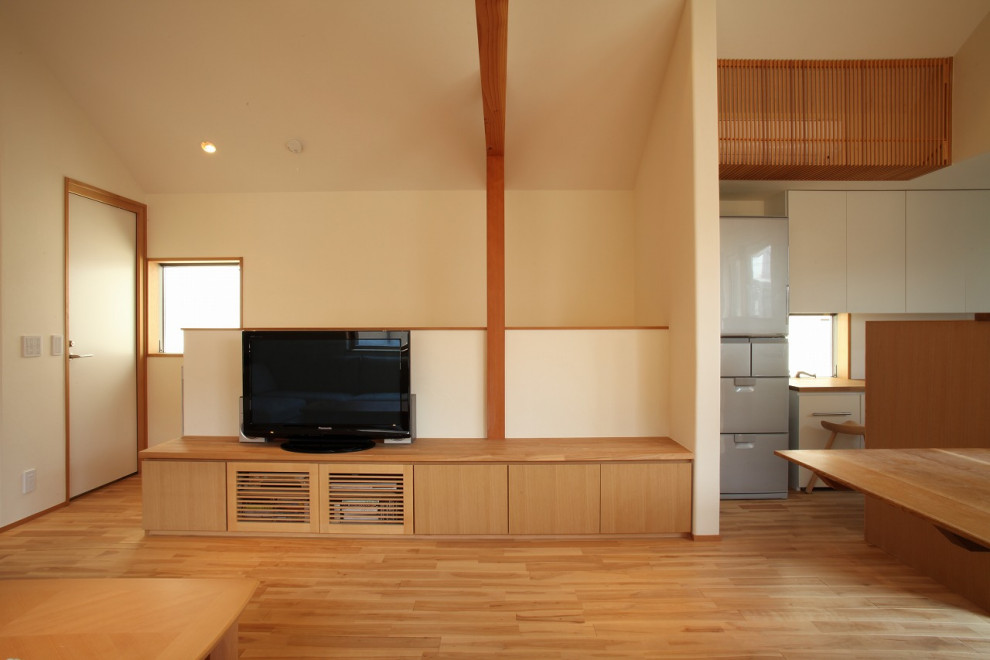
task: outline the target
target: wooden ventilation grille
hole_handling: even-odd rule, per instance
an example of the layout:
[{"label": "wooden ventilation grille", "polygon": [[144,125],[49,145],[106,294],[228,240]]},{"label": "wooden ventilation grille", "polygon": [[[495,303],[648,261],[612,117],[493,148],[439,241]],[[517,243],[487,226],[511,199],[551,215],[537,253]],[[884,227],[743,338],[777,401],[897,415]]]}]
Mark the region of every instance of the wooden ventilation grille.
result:
[{"label": "wooden ventilation grille", "polygon": [[364,473],[329,473],[327,478],[328,490],[328,519],[330,524],[368,525],[403,525],[405,521],[404,474]]},{"label": "wooden ventilation grille", "polygon": [[761,60],[718,60],[720,180],[907,180],[950,165],[952,58],[913,60],[851,60],[829,61]]},{"label": "wooden ventilation grille", "polygon": [[235,483],[236,495],[236,522],[241,523],[311,523],[310,497],[311,477],[310,472],[237,470]]}]

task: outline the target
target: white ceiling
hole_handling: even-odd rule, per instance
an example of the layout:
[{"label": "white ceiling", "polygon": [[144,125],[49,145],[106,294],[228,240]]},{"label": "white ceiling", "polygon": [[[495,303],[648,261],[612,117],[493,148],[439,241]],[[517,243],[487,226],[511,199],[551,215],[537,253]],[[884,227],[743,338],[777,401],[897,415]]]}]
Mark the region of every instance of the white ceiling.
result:
[{"label": "white ceiling", "polygon": [[[272,191],[484,189],[484,142],[474,2],[463,0],[0,0],[0,17],[43,62],[124,161],[147,193]],[[683,0],[511,0],[509,4],[506,134],[506,186],[512,189],[631,189]],[[719,57],[737,58],[924,57],[953,55],[990,8],[990,0],[717,0]],[[208,157],[198,149],[202,140],[214,140],[220,151]],[[300,139],[305,149],[297,156],[284,148],[288,139]]]}]

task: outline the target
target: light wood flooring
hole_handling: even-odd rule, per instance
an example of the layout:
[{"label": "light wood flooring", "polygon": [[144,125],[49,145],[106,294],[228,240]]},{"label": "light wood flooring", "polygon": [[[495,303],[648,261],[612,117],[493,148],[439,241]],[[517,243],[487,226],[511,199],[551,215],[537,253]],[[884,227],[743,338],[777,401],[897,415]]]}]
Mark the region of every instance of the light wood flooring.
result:
[{"label": "light wood flooring", "polygon": [[990,658],[990,615],[862,541],[862,497],[853,493],[792,494],[790,500],[722,502],[722,541],[652,540],[448,541],[417,539],[350,540],[145,536],[140,524],[140,480],[135,476],[84,496],[64,508],[0,533],[0,577],[252,577],[262,583],[241,619],[240,646],[243,658],[588,658]]}]

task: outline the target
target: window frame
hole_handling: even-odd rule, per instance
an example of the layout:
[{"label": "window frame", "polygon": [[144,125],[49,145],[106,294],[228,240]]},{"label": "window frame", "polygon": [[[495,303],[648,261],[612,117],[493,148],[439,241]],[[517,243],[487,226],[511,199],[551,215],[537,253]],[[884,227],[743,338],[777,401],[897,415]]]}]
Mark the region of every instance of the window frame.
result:
[{"label": "window frame", "polygon": [[182,357],[184,353],[167,353],[161,351],[163,314],[162,267],[188,265],[237,265],[239,272],[239,311],[238,328],[243,328],[244,310],[244,265],[242,257],[206,257],[204,258],[159,258],[147,259],[147,273],[146,280],[147,290],[145,298],[146,306],[146,335],[147,347],[146,354],[150,357]]}]

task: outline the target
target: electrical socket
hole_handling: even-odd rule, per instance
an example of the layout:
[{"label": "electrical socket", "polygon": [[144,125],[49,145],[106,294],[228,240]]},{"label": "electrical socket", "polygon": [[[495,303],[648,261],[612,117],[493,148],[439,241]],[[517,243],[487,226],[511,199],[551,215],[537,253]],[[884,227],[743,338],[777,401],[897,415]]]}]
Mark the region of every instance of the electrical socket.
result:
[{"label": "electrical socket", "polygon": [[34,491],[36,487],[36,468],[26,469],[22,474],[22,494],[27,494]]}]

